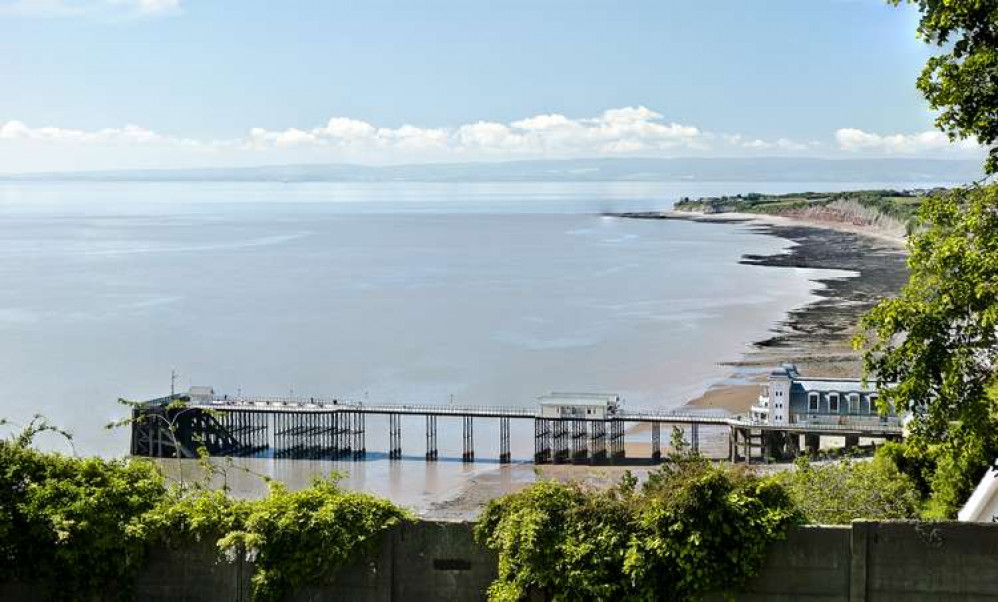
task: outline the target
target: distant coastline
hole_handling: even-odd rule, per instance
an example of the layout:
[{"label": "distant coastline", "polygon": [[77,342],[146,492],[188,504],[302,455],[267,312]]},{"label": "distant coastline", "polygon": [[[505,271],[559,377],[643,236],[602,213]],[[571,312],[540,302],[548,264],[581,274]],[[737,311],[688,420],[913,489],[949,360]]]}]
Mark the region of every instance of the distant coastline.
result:
[{"label": "distant coastline", "polygon": [[932,186],[942,182],[971,182],[982,177],[980,163],[975,160],[900,158],[876,158],[838,159],[771,157],[711,158],[598,157],[596,158],[384,165],[330,164],[299,164],[226,167],[168,168],[66,172],[0,173],[0,182],[258,182],[285,183],[334,182],[608,182],[732,182],[763,183],[786,182],[805,183],[914,182]]},{"label": "distant coastline", "polygon": [[837,215],[805,212],[790,216],[738,212],[710,213],[686,211],[620,213],[613,216],[630,219],[657,219],[730,224],[748,227],[760,234],[784,239],[794,244],[782,252],[767,256],[745,255],[740,262],[759,266],[848,270],[857,275],[817,280],[815,292],[818,298],[805,306],[791,310],[766,339],[755,341],[739,360],[724,364],[731,368],[730,377],[709,387],[701,396],[689,401],[687,406],[703,408],[720,408],[736,414],[745,412],[758,395],[759,376],[766,368],[788,361],[796,362],[805,374],[828,376],[858,376],[861,372],[860,355],[852,349],[851,342],[860,317],[880,299],[896,294],[907,280],[905,235],[876,224],[863,224]]}]

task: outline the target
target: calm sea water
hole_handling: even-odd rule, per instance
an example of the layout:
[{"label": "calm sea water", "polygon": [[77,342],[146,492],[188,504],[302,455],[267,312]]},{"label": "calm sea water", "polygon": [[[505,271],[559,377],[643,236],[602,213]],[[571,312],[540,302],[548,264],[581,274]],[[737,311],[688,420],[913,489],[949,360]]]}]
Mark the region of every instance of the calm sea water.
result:
[{"label": "calm sea water", "polygon": [[[43,184],[0,184],[0,414],[21,424],[37,412],[75,433],[77,451],[117,456],[127,452],[127,432],[105,432],[103,424],[123,415],[116,398],[143,399],[168,393],[171,368],[179,373],[179,386],[210,385],[222,393],[319,395],[385,401],[530,406],[536,396],[552,391],[608,391],[622,394],[631,408],[676,407],[725,374],[718,362],[736,359],[748,343],[759,338],[791,308],[810,300],[815,272],[739,265],[742,253],[777,253],[787,241],[758,235],[741,226],[603,218],[600,211],[668,208],[679,196],[758,191],[799,191],[801,185],[686,184]],[[400,471],[375,455],[363,468],[344,466],[374,482]],[[441,422],[441,456],[460,456],[459,424]],[[405,424],[406,453],[424,453],[420,423]],[[485,428],[476,438],[479,458],[495,457],[498,441]],[[513,430],[514,455],[529,457],[532,433]],[[374,424],[368,437],[368,449],[383,450],[386,430]],[[454,464],[455,474],[478,470]]]}]

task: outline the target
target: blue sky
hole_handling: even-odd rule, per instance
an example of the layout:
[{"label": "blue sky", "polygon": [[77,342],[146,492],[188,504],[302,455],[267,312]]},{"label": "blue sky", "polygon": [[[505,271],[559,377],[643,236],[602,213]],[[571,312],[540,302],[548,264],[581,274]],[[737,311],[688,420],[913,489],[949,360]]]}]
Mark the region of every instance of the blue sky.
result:
[{"label": "blue sky", "polygon": [[179,0],[0,0],[0,172],[49,170],[230,165],[323,161],[380,163],[590,156],[977,156],[974,144],[950,145],[932,129],[932,115],[913,83],[930,50],[914,38],[917,13],[875,0],[501,0],[347,1]]}]

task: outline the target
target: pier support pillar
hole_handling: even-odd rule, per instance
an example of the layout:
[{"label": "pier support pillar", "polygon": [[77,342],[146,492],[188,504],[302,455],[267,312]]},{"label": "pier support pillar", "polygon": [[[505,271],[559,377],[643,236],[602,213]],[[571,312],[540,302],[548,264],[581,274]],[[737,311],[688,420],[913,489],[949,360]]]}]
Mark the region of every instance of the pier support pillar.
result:
[{"label": "pier support pillar", "polygon": [[606,445],[606,426],[604,421],[592,421],[587,424],[590,430],[589,460],[591,464],[605,461],[607,456]]},{"label": "pier support pillar", "polygon": [[745,464],[751,464],[751,452],[750,431],[747,429],[742,429],[741,433],[743,444],[743,460]]},{"label": "pier support pillar", "polygon": [[552,426],[553,456],[551,460],[555,463],[566,462],[569,458],[569,450],[567,422],[562,419],[551,420]]},{"label": "pier support pillar", "polygon": [[612,419],[610,422],[610,451],[612,460],[623,459],[626,457],[624,442],[624,424],[621,420]]},{"label": "pier support pillar", "polygon": [[437,441],[437,416],[433,415],[428,415],[425,417],[426,421],[426,453],[425,457],[427,461],[436,461],[438,456]]},{"label": "pier support pillar", "polygon": [[587,459],[587,425],[585,420],[572,420],[572,449],[571,458],[573,463],[584,463]]},{"label": "pier support pillar", "polygon": [[652,434],[651,435],[652,442],[651,443],[651,457],[653,461],[658,462],[661,460],[661,424],[657,422],[653,422],[651,425]]},{"label": "pier support pillar", "polygon": [[510,420],[507,416],[500,418],[500,454],[499,459],[500,463],[507,464],[511,462],[510,429]]},{"label": "pier support pillar", "polygon": [[695,454],[699,452],[699,423],[692,423],[690,430],[690,437],[691,451]]},{"label": "pier support pillar", "polygon": [[401,430],[401,415],[393,413],[389,415],[389,429],[390,433],[389,450],[389,458],[394,459],[400,459],[402,455]]},{"label": "pier support pillar", "polygon": [[846,435],[845,438],[845,442],[844,446],[847,451],[853,450],[854,448],[858,447],[859,443],[859,435]]},{"label": "pier support pillar", "polygon": [[354,413],[353,434],[353,458],[360,459],[366,457],[365,430],[365,414],[360,412]]},{"label": "pier support pillar", "polygon": [[470,462],[474,461],[473,416],[463,416],[463,447],[462,460],[466,462]]},{"label": "pier support pillar", "polygon": [[809,457],[813,458],[817,458],[820,450],[820,435],[816,434],[805,434],[804,438],[805,440],[805,449]]},{"label": "pier support pillar", "polygon": [[534,463],[539,464],[546,463],[552,461],[552,453],[551,430],[549,420],[534,418],[535,431],[534,448]]}]

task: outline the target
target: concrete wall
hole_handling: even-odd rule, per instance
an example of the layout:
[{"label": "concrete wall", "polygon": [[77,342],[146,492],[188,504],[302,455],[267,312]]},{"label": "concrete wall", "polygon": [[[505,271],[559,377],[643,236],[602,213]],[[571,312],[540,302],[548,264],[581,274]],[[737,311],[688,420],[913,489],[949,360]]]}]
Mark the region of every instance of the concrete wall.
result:
[{"label": "concrete wall", "polygon": [[[856,522],[850,527],[799,527],[791,529],[786,539],[773,545],[761,573],[733,598],[748,601],[853,601],[992,600],[998,598],[998,525],[957,523],[890,523]],[[289,602],[361,601],[366,602],[415,602],[423,600],[477,601],[485,599],[485,590],[496,574],[496,556],[474,544],[471,527],[468,523],[423,522],[402,527],[384,535],[376,554],[342,570],[326,584],[295,591]],[[145,602],[242,602],[248,600],[251,564],[243,560],[230,563],[220,558],[210,541],[175,549],[164,547],[153,551],[149,565],[137,582],[136,599]],[[0,600],[7,602],[41,602],[45,596],[42,588],[17,584],[0,584]],[[725,600],[719,593],[707,600]]]}]

